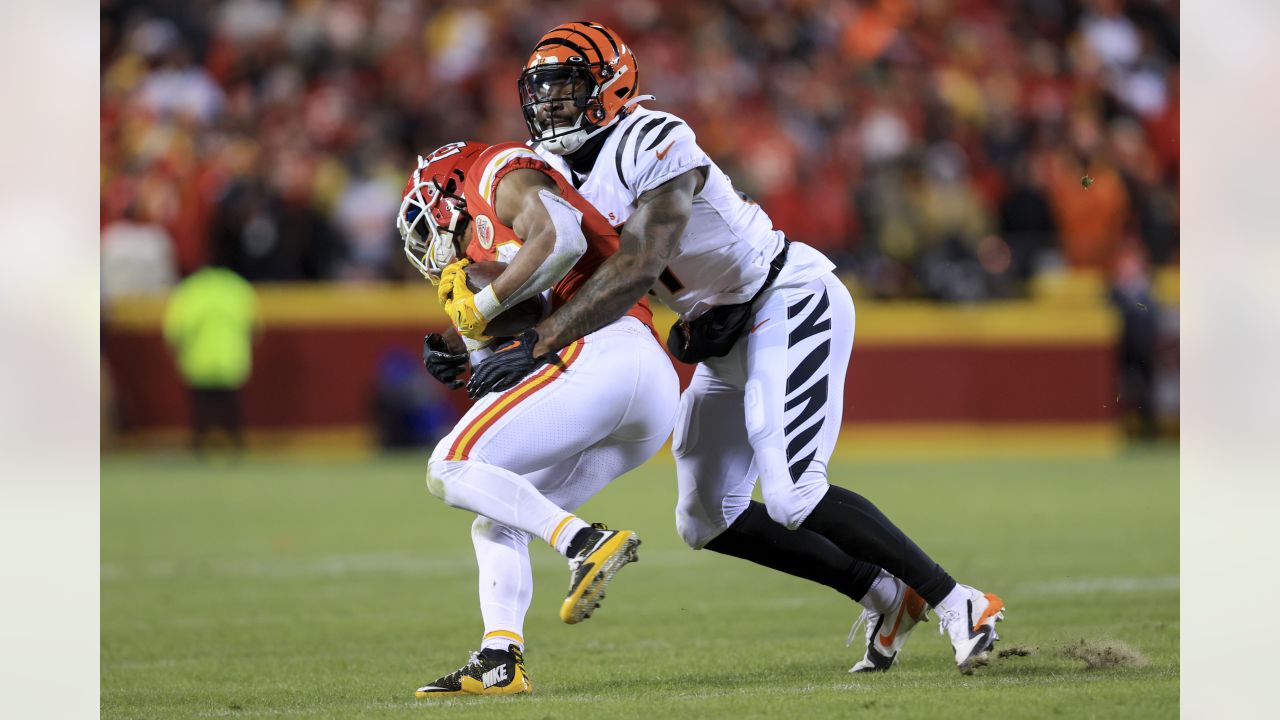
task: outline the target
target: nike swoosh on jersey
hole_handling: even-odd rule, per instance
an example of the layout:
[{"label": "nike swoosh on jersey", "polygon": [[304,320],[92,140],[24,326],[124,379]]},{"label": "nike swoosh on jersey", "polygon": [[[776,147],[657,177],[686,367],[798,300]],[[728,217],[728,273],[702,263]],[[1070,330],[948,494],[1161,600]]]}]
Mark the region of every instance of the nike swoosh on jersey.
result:
[{"label": "nike swoosh on jersey", "polygon": [[674,139],[668,146],[662,150],[656,152],[656,156],[658,160],[662,160],[671,148],[675,143]]}]

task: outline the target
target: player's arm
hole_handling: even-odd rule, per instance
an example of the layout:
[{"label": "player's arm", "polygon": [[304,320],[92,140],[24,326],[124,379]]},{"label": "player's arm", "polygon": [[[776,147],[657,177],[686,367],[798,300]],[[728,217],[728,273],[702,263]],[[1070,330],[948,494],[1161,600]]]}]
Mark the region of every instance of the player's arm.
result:
[{"label": "player's arm", "polygon": [[456,328],[449,326],[441,335],[441,340],[445,351],[453,354],[464,355],[468,352],[468,348],[463,337],[461,337]]},{"label": "player's arm", "polygon": [[489,286],[474,295],[475,308],[487,322],[505,310],[550,288],[562,279],[588,248],[582,228],[582,213],[562,197],[554,181],[542,171],[525,168],[511,171],[497,187],[494,208],[499,221],[512,228],[523,243],[507,267]]},{"label": "player's arm", "polygon": [[691,215],[693,200],[705,180],[705,168],[699,167],[688,171],[640,195],[637,201],[637,209],[626,222],[620,235],[619,250],[603,263],[568,302],[536,327],[539,340],[533,351],[535,357],[555,351],[621,317],[652,287],[675,253],[675,249]]},{"label": "player's arm", "polygon": [[518,169],[506,175],[496,190],[495,209],[500,221],[509,226],[522,241],[521,247],[505,270],[492,282],[495,294],[505,307],[513,306],[550,288],[562,279],[587,250],[587,241],[582,228],[582,213],[563,198],[555,182],[543,172],[535,169]]}]

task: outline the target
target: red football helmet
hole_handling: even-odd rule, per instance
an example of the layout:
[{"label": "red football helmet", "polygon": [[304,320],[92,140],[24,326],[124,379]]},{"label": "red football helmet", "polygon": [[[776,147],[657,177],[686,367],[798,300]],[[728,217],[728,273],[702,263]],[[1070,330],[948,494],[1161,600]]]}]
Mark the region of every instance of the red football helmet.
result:
[{"label": "red football helmet", "polygon": [[586,22],[571,22],[556,27],[540,39],[519,78],[518,85],[523,111],[532,139],[556,154],[568,154],[579,148],[589,138],[611,126],[625,116],[632,105],[651,96],[638,96],[638,64],[635,56],[614,31],[598,23]]},{"label": "red football helmet", "polygon": [[466,176],[475,160],[489,146],[483,143],[464,141],[444,145],[425,157],[419,156],[417,167],[406,184],[397,218],[397,228],[404,242],[404,251],[411,263],[433,284],[438,282],[442,270],[458,258],[465,229],[471,219],[462,193]]}]

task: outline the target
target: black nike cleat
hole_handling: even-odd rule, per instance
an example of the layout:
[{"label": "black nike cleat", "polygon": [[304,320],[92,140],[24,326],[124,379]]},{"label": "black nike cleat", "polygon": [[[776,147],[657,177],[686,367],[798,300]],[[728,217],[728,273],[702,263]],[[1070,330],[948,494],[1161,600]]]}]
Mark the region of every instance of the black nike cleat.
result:
[{"label": "black nike cleat", "polygon": [[569,559],[571,578],[569,590],[560,610],[560,617],[564,623],[575,624],[589,618],[604,597],[605,588],[619,570],[627,564],[638,560],[637,549],[641,541],[633,532],[625,530],[611,531],[601,523],[592,524],[591,534],[582,549]]},{"label": "black nike cleat", "polygon": [[498,695],[531,694],[533,690],[532,681],[525,668],[521,649],[512,643],[507,650],[487,649],[471,653],[470,659],[463,667],[416,690],[416,697],[421,698],[466,695]]}]

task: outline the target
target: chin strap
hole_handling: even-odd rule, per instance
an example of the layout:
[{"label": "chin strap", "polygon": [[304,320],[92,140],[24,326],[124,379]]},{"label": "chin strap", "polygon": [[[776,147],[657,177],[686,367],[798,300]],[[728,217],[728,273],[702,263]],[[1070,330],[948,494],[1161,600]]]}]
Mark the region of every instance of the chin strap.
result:
[{"label": "chin strap", "polygon": [[624,103],[623,108],[628,109],[632,106],[641,102],[648,101],[656,101],[656,97],[652,95],[640,95]]}]

